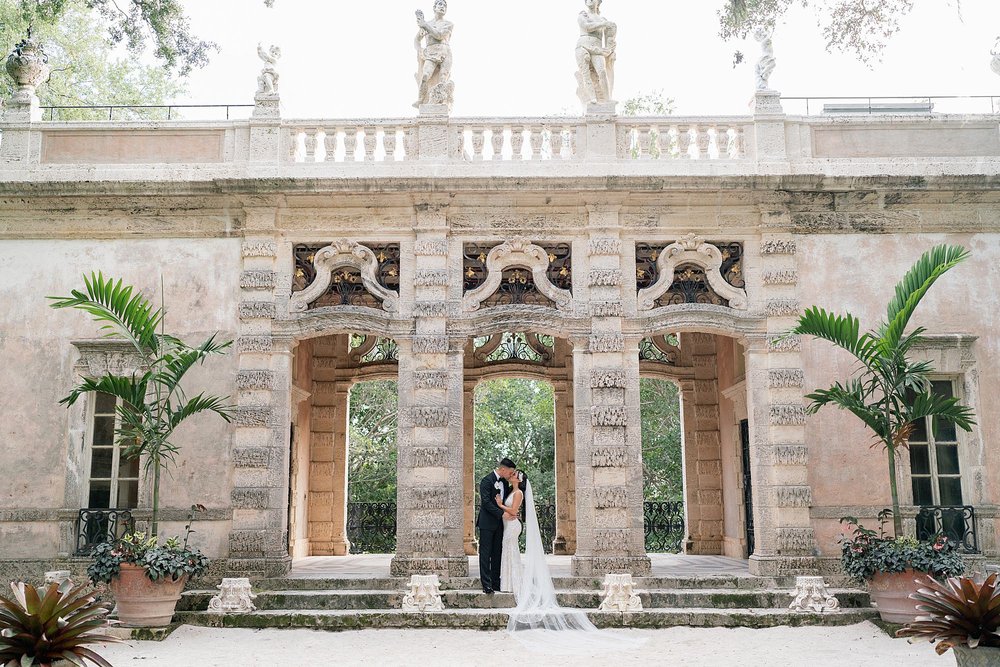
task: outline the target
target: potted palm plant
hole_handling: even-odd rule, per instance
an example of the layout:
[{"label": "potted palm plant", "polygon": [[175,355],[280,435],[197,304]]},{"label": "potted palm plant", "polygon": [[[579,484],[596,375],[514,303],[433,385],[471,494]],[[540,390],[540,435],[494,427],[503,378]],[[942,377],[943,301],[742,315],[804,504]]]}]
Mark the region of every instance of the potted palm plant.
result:
[{"label": "potted palm plant", "polygon": [[957,663],[959,667],[983,667],[1000,665],[1000,591],[997,574],[992,574],[981,583],[966,577],[955,577],[941,583],[932,580],[911,597],[916,601],[918,609],[922,614],[918,619],[897,632],[897,636],[937,643],[935,648],[938,655],[954,648]]},{"label": "potted palm plant", "polygon": [[[857,363],[857,370],[852,378],[806,395],[810,402],[806,412],[814,413],[824,406],[831,405],[851,411],[873,432],[875,440],[887,453],[894,537],[903,538],[896,468],[899,450],[906,447],[918,420],[930,417],[970,431],[974,423],[972,410],[954,398],[937,395],[932,392],[929,376],[933,371],[930,362],[910,359],[910,352],[926,330],[920,326],[907,333],[909,323],[922,298],[940,277],[970,255],[962,246],[938,245],[923,254],[896,286],[894,296],[887,306],[886,319],[874,329],[861,333],[859,319],[851,314],[838,315],[816,306],[807,309],[789,334],[808,335],[826,340],[853,356]],[[908,566],[900,572],[874,571],[870,578],[873,598],[881,613],[896,616],[897,612],[886,609],[887,601],[893,597],[906,601],[911,619],[915,613],[906,597],[916,590],[914,569]],[[883,592],[889,595],[880,601]]]},{"label": "potted palm plant", "polygon": [[[172,601],[165,623],[161,620],[167,612],[140,611],[130,618],[128,609],[137,609],[134,605],[119,605],[119,616],[123,622],[135,625],[148,624],[149,619],[158,619],[157,624],[167,624],[181,590],[188,576],[199,574],[208,563],[197,550],[179,549],[176,540],[158,545],[158,523],[162,472],[174,461],[179,449],[171,440],[176,429],[189,418],[200,413],[213,413],[230,422],[231,407],[227,403],[228,398],[201,393],[189,396],[182,386],[186,372],[209,357],[226,351],[232,341],[219,341],[214,334],[197,346],[191,346],[164,331],[165,306],[154,309],[149,300],[131,286],[96,273],[84,278],[85,290],[74,290],[67,297],[49,297],[53,308],[74,308],[90,314],[106,336],[123,339],[130,343],[139,359],[138,370],[128,375],[107,374],[96,378],[85,378],[59,403],[71,406],[85,393],[104,393],[117,397],[116,410],[120,425],[114,434],[125,458],[141,460],[146,474],[152,481],[152,510],[149,535],[133,535],[115,545],[108,545],[97,552],[95,564],[110,558],[96,578],[108,580],[115,596],[133,597],[128,591],[142,599],[164,598]],[[136,577],[149,579],[149,586],[136,583]]]}]

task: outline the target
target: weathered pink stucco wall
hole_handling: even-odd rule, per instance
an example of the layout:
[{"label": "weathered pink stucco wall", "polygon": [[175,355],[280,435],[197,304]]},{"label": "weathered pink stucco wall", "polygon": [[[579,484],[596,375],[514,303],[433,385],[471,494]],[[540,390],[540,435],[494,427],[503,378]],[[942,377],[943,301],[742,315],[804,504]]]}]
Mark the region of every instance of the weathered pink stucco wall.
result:
[{"label": "weathered pink stucco wall", "polygon": [[[926,327],[929,334],[968,334],[979,337],[973,347],[978,369],[978,391],[971,397],[978,420],[977,432],[966,438],[963,463],[967,489],[975,489],[975,496],[965,498],[966,503],[996,505],[1000,491],[1000,392],[996,391],[1000,379],[995,361],[1000,357],[1000,339],[997,335],[996,294],[1000,293],[1000,272],[997,268],[1000,246],[996,237],[963,234],[863,235],[824,234],[798,237],[797,265],[803,306],[819,305],[837,312],[849,311],[861,319],[863,329],[875,326],[885,315],[885,306],[892,297],[895,284],[923,252],[937,243],[961,244],[973,250],[971,258],[944,276],[931,290],[918,310],[913,324]],[[827,408],[807,418],[806,432],[813,499],[812,511],[819,550],[827,555],[839,553],[836,542],[842,531],[835,518],[844,514],[862,515],[890,505],[887,459],[881,447],[871,448],[872,436],[849,412]],[[849,376],[855,368],[849,355],[839,353],[824,341],[809,339],[802,341],[806,392]],[[899,478],[901,494],[909,488],[909,478]]]},{"label": "weathered pink stucco wall", "polygon": [[[168,312],[166,320],[167,330],[195,343],[218,330],[231,339],[236,328],[239,261],[239,240],[166,240],[139,240],[5,241],[0,266],[6,281],[0,286],[0,385],[2,392],[0,408],[0,525],[0,558],[49,558],[55,556],[59,542],[56,524],[29,521],[26,511],[37,511],[40,518],[61,509],[75,510],[81,507],[79,493],[73,491],[67,464],[71,448],[83,451],[81,433],[71,433],[72,412],[57,403],[75,382],[74,367],[79,355],[71,340],[99,338],[98,327],[84,312],[49,309],[45,297],[83,288],[82,274],[98,270],[132,284],[157,300],[162,272]],[[162,483],[162,507],[183,510],[198,502],[215,511],[214,520],[198,524],[194,540],[215,555],[225,552],[229,527],[230,487],[230,430],[220,418],[197,416],[178,430],[175,440],[182,450],[176,465]],[[234,385],[235,355],[231,352],[191,371],[188,387],[213,393],[230,393]],[[184,523],[165,523],[165,531],[179,532]]]}]

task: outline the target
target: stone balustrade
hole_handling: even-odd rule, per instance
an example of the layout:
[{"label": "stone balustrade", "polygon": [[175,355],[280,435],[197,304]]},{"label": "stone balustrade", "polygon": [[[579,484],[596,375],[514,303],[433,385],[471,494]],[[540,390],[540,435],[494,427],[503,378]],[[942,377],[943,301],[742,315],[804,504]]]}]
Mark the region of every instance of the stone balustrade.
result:
[{"label": "stone balustrade", "polygon": [[714,160],[746,160],[745,138],[748,132],[752,137],[753,123],[745,118],[718,119],[661,117],[657,118],[633,118],[621,119],[617,124],[617,136],[618,158],[625,160],[671,159]]}]

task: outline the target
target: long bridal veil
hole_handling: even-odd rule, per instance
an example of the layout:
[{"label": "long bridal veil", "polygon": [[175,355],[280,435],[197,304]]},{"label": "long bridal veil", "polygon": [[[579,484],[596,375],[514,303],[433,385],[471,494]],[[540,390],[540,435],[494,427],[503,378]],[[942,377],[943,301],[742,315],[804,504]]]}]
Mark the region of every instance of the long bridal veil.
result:
[{"label": "long bridal veil", "polygon": [[583,609],[559,607],[553,582],[542,545],[541,535],[529,479],[525,491],[525,516],[526,520],[524,568],[515,609],[509,613],[508,631],[531,647],[544,651],[569,652],[573,653],[611,647],[626,650],[639,647],[644,642],[600,630],[594,626]]}]

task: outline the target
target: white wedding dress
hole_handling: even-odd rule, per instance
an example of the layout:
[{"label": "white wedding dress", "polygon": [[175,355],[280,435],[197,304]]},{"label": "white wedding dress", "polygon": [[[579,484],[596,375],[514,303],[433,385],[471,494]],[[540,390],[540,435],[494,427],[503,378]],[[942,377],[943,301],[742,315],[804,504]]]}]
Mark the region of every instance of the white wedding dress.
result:
[{"label": "white wedding dress", "polygon": [[[579,653],[595,654],[606,650],[625,651],[639,649],[644,643],[644,639],[636,639],[596,628],[588,617],[585,610],[576,608],[563,608],[558,605],[554,586],[544,552],[530,481],[527,481],[524,494],[526,529],[525,557],[519,590],[515,594],[516,608],[509,612],[508,631],[528,648],[541,652],[562,654]],[[505,555],[507,535],[505,530],[504,542]]]},{"label": "white wedding dress", "polygon": [[[513,592],[516,596],[519,591],[523,568],[519,544],[519,538],[523,526],[518,518],[503,521],[504,529],[502,543],[500,586],[500,592]],[[515,496],[518,491],[512,491],[504,501],[504,506],[512,509]]]}]

